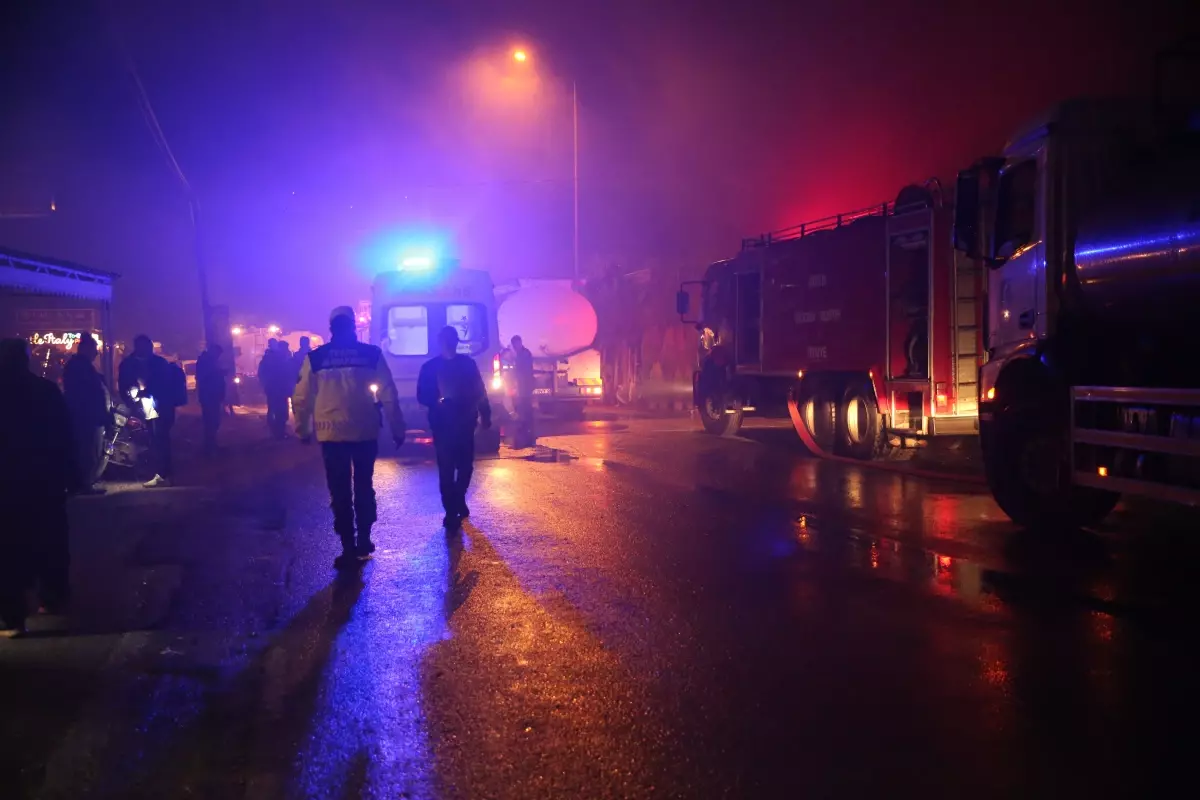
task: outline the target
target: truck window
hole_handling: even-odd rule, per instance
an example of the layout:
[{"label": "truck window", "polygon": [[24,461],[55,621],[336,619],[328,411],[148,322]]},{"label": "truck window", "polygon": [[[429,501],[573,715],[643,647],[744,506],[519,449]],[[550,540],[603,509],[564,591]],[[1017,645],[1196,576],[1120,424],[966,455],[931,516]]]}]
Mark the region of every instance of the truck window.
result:
[{"label": "truck window", "polygon": [[429,354],[429,315],[427,307],[422,305],[394,306],[387,311],[387,338],[383,344],[388,353],[397,356],[424,356]]},{"label": "truck window", "polygon": [[995,238],[996,250],[995,255],[1000,258],[1010,257],[1016,250],[1034,241],[1036,236],[1037,163],[1034,158],[1008,168],[1001,176],[998,193]]},{"label": "truck window", "polygon": [[458,330],[460,339],[459,352],[474,356],[484,351],[488,345],[488,332],[487,317],[484,306],[477,304],[453,304],[446,306],[446,324],[454,327]]}]

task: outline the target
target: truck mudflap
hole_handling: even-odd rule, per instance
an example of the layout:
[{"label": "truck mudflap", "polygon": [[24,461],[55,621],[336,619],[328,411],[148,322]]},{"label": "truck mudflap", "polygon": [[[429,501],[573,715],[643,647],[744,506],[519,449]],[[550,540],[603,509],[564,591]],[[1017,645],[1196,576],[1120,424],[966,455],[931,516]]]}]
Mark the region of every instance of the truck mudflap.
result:
[{"label": "truck mudflap", "polygon": [[1200,505],[1200,389],[1078,386],[1071,389],[1070,469],[1073,482],[1078,485],[1121,493],[1142,495],[1193,506]]},{"label": "truck mudflap", "polygon": [[811,454],[820,458],[850,463],[861,464],[865,462],[854,459],[835,455],[827,451],[818,444],[812,435],[799,410],[799,406],[794,397],[789,397],[787,404],[789,415],[794,428],[802,442]]}]

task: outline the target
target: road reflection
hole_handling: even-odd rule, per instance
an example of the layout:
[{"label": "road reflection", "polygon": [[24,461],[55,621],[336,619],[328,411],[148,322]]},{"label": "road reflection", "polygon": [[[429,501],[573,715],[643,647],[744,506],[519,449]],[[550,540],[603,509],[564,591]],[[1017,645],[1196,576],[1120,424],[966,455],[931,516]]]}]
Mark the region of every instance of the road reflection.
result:
[{"label": "road reflection", "polygon": [[[363,785],[371,788],[370,797],[432,796],[434,778],[430,771],[430,752],[421,700],[420,665],[428,648],[450,635],[447,621],[453,588],[446,585],[454,554],[448,550],[442,533],[431,525],[428,529],[376,534],[380,549],[363,570],[364,590],[333,644],[307,737],[297,760],[297,796],[356,796]],[[393,493],[410,477],[395,463],[379,462],[376,484],[381,493]],[[425,500],[436,505],[436,495]]]}]

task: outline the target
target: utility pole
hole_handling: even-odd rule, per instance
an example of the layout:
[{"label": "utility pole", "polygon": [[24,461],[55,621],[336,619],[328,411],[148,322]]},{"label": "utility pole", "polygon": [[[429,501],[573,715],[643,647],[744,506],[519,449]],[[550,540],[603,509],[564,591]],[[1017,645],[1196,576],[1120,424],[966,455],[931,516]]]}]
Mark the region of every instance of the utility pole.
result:
[{"label": "utility pole", "polygon": [[212,329],[212,317],[210,301],[208,290],[208,281],[201,236],[199,203],[189,185],[187,186],[188,201],[193,229],[193,243],[196,273],[199,285],[199,289],[202,312],[202,326],[203,340],[206,347],[212,346],[217,340]]},{"label": "utility pole", "polygon": [[572,80],[573,151],[573,259],[574,279],[577,283],[580,279],[579,242],[579,139],[577,82]]}]

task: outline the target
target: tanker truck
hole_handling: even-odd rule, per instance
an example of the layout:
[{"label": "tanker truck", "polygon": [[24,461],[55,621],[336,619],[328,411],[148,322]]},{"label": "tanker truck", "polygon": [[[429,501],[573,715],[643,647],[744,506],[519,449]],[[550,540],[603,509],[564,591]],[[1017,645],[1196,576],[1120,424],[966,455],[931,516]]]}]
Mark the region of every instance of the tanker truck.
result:
[{"label": "tanker truck", "polygon": [[[501,340],[507,346],[514,335],[520,335],[525,345],[533,353],[535,378],[534,399],[538,412],[566,419],[582,419],[584,407],[591,401],[599,401],[603,394],[600,354],[594,347],[597,330],[597,315],[592,305],[577,289],[571,280],[541,279],[522,279],[495,289],[499,305],[497,317]],[[512,388],[505,369],[504,381],[508,390]]]},{"label": "tanker truck", "polygon": [[982,158],[958,175],[953,230],[954,249],[984,269],[987,300],[982,312],[987,345],[979,377],[980,441],[988,484],[999,506],[1016,522],[1029,527],[1088,525],[1106,516],[1124,492],[1195,505],[1200,502],[1200,329],[1194,317],[1200,305],[1200,115],[1170,112],[1158,103],[1081,100],[1064,103],[1017,131],[1000,156]]}]

